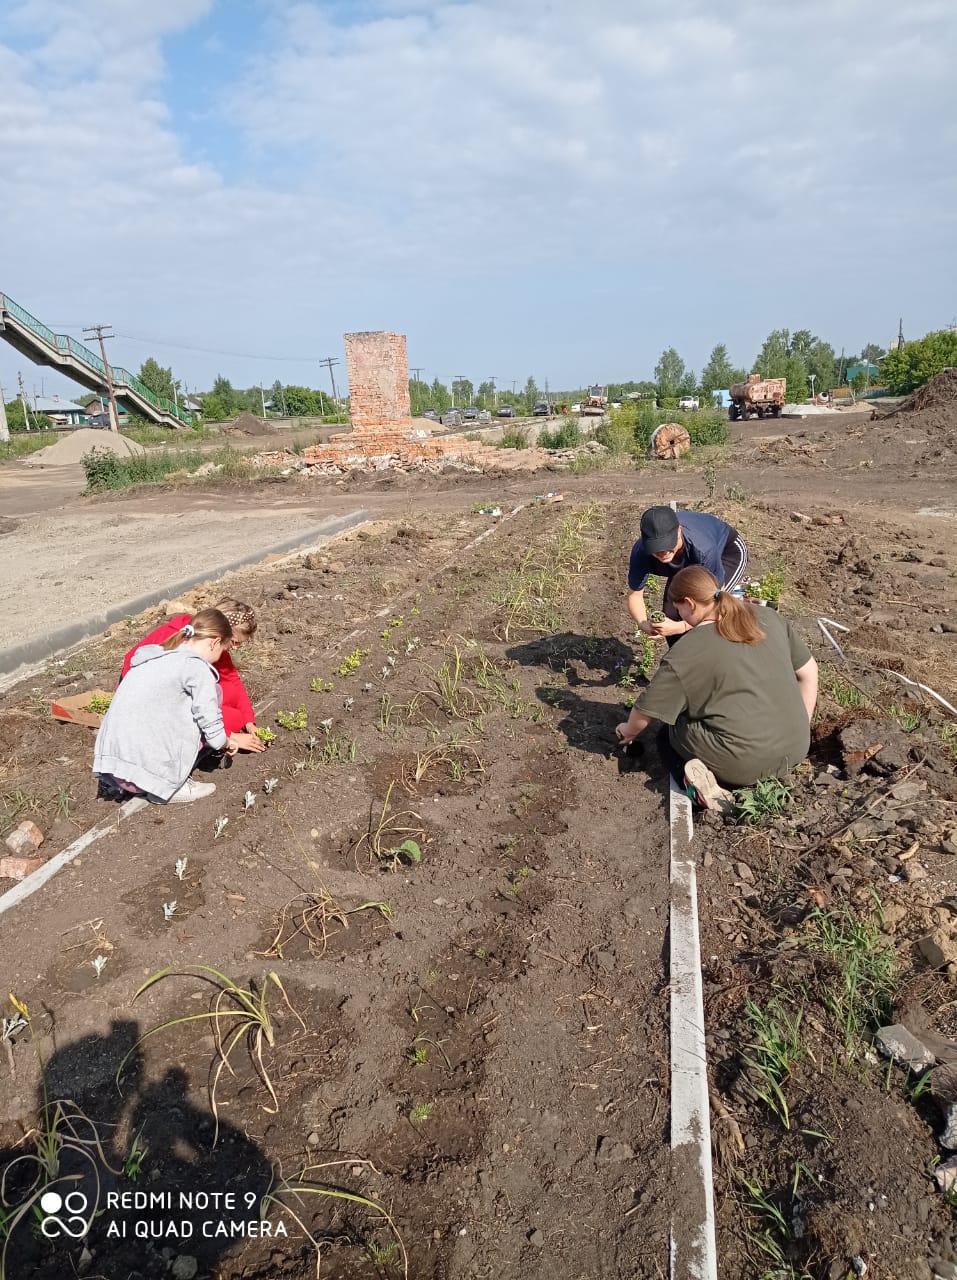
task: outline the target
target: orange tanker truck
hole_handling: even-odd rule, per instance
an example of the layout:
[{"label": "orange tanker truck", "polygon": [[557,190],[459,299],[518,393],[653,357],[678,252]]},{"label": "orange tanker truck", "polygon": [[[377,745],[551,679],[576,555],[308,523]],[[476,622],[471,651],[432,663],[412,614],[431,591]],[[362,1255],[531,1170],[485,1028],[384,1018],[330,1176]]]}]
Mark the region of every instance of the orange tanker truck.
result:
[{"label": "orange tanker truck", "polygon": [[786,378],[763,378],[758,374],[751,374],[746,381],[736,384],[730,388],[729,418],[733,421],[751,418],[780,417],[785,403]]}]

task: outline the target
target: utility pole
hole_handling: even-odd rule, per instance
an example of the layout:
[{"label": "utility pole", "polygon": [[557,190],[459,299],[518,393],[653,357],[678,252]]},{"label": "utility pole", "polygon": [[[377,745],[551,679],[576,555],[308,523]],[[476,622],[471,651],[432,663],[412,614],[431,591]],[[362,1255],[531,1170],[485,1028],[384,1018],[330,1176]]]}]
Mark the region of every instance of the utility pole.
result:
[{"label": "utility pole", "polygon": [[457,381],[460,386],[465,380],[465,375],[456,375],[452,383],[452,407],[454,407],[454,401],[455,385]]},{"label": "utility pole", "polygon": [[25,430],[31,431],[28,405],[23,382],[22,373],[18,372],[19,399],[20,399],[24,416]]},{"label": "utility pole", "polygon": [[512,395],[514,400],[516,393],[517,379],[512,380]]},{"label": "utility pole", "polygon": [[84,336],[96,336],[99,341],[110,403],[110,430],[118,433],[119,425],[119,418],[111,369],[107,360],[104,339],[114,337],[113,333],[103,332],[113,327],[108,325],[90,325],[83,329]]},{"label": "utility pole", "polygon": [[495,384],[496,382],[496,378],[491,376],[486,379],[491,384],[492,392],[493,408],[497,408],[497,397]]},{"label": "utility pole", "polygon": [[339,408],[339,399],[335,382],[333,369],[339,362],[338,358],[326,357],[318,362],[328,368],[332,387],[333,398],[335,403],[336,413],[338,416]]},{"label": "utility pole", "polygon": [[902,316],[899,320],[898,345],[898,350],[902,349],[904,345],[904,340],[902,322]]},{"label": "utility pole", "polygon": [[264,389],[262,384],[260,384],[261,397],[262,403],[262,407],[263,419],[267,418],[266,417],[266,407],[265,402]]},{"label": "utility pole", "polygon": [[2,384],[0,384],[0,442],[8,442],[10,438],[5,406],[5,398]]},{"label": "utility pole", "polygon": [[413,379],[417,384],[420,380],[420,374],[424,371],[424,367],[414,367],[410,368],[410,372],[413,376]]}]

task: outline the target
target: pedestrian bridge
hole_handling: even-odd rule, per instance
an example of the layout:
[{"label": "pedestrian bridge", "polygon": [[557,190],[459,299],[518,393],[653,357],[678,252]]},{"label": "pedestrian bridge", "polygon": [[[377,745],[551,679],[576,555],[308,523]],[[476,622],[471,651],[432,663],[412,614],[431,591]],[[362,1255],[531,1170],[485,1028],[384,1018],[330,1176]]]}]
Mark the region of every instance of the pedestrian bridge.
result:
[{"label": "pedestrian bridge", "polygon": [[[108,392],[107,370],[101,357],[77,340],[65,335],[56,334],[8,296],[0,292],[0,337],[36,364],[55,368],[81,385],[95,392]],[[192,425],[191,415],[173,402],[156,395],[140,380],[125,369],[109,366],[117,401],[131,414],[138,414],[164,426],[173,427]]]}]

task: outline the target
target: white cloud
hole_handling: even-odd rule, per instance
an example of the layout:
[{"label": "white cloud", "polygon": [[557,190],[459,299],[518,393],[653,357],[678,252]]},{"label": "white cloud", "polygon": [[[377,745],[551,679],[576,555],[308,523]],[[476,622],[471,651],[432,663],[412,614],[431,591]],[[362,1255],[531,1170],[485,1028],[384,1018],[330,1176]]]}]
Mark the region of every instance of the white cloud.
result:
[{"label": "white cloud", "polygon": [[[533,5],[504,0],[384,0],[346,8],[309,0],[264,0],[257,11],[267,28],[248,63],[226,53],[233,5],[216,1],[19,0],[0,31],[0,165],[6,197],[0,207],[1,287],[47,319],[96,313],[125,330],[239,351],[329,350],[349,327],[412,327],[420,350],[481,346],[480,358],[536,367],[577,340],[591,369],[607,356],[648,366],[663,345],[750,342],[776,324],[807,323],[838,339],[838,326],[857,325],[848,342],[866,341],[889,288],[928,326],[945,319],[957,203],[952,77],[957,41],[951,6],[941,0],[801,0],[771,6],[751,0],[678,0],[666,9],[651,0],[560,0]],[[190,102],[170,101],[166,39],[211,16],[215,30],[204,28],[210,74],[223,76],[212,114],[189,117]],[[575,333],[576,310],[552,305],[566,295],[606,320]],[[445,310],[462,288],[473,295],[469,314]],[[194,381],[216,372],[216,359],[196,356]],[[854,272],[854,294],[845,296],[841,278]],[[639,299],[664,298],[650,315]],[[548,309],[525,302],[546,292]],[[0,346],[0,373],[11,367]]]}]

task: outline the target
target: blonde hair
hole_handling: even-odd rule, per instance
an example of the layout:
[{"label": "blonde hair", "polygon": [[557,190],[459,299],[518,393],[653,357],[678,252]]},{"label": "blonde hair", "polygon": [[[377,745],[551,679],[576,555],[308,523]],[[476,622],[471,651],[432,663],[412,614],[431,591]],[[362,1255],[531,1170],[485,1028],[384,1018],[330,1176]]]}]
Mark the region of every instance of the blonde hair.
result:
[{"label": "blonde hair", "polygon": [[240,631],[251,637],[255,634],[258,625],[255,612],[249,604],[232,598],[224,598],[214,607],[225,616],[234,632]]},{"label": "blonde hair", "polygon": [[166,650],[175,650],[187,639],[193,638],[206,639],[219,639],[225,644],[232,636],[232,628],[228,619],[219,609],[209,608],[200,611],[182,628],[161,645]]},{"label": "blonde hair", "polygon": [[714,625],[717,632],[721,637],[732,642],[753,645],[764,639],[766,634],[759,626],[753,610],[750,606],[720,586],[716,578],[707,570],[700,566],[688,566],[677,573],[671,581],[669,597],[673,604],[678,601],[689,599],[703,607],[713,605],[715,609]]}]

